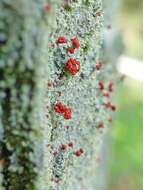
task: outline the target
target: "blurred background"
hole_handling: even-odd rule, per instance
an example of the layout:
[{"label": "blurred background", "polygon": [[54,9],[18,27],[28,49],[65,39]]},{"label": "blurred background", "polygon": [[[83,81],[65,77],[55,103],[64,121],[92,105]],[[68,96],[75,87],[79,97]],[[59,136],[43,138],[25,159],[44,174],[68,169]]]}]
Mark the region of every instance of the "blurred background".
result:
[{"label": "blurred background", "polygon": [[120,17],[121,28],[123,32],[123,39],[125,46],[125,50],[124,54],[120,59],[118,65],[119,71],[125,74],[125,78],[122,84],[116,90],[118,101],[118,109],[117,114],[112,127],[112,142],[110,158],[110,163],[108,185],[108,190],[143,190],[143,0],[122,0],[122,4],[121,8]]}]

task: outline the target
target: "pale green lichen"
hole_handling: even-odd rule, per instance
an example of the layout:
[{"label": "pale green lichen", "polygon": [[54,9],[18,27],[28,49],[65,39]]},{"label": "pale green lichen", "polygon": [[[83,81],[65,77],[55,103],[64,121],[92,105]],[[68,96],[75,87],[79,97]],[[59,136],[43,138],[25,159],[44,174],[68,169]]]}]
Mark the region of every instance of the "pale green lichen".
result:
[{"label": "pale green lichen", "polygon": [[[98,81],[103,80],[105,87],[105,92],[108,92],[108,83],[114,79],[115,70],[112,64],[107,64],[107,58],[104,59],[103,45],[103,21],[102,0],[78,0],[58,1],[54,0],[50,1],[38,0],[2,0],[0,3],[0,37],[1,41],[0,53],[1,57],[0,66],[0,125],[0,133],[1,159],[5,159],[5,163],[1,169],[1,177],[0,182],[5,190],[51,190],[56,189],[61,190],[86,189],[95,190],[97,183],[97,173],[98,159],[101,149],[104,136],[110,125],[108,120],[112,112],[105,109],[104,104],[107,100],[103,93],[99,91]],[[76,76],[65,76],[63,72],[64,64],[70,58],[78,59],[81,63],[81,68],[79,72]],[[58,100],[72,108],[72,116],[71,120],[66,120],[54,111],[53,106]],[[68,55],[66,49],[71,46],[71,38],[76,36],[80,41],[81,47],[77,50],[74,55]],[[61,150],[60,145],[73,142],[75,147],[65,151]],[[57,44],[56,41],[59,36],[65,36],[68,40],[68,44]],[[100,72],[96,70],[95,65],[99,60],[103,60],[103,68]],[[85,153],[79,158],[72,153],[82,147]],[[53,9],[45,12],[44,7],[48,3]],[[57,152],[55,156],[48,146],[50,143]],[[98,129],[98,124],[104,121],[105,129]],[[51,87],[47,87],[48,79],[52,83]],[[96,16],[96,12],[101,12],[100,16]],[[54,179],[59,180],[59,183],[55,183]],[[57,96],[60,91],[61,96]],[[69,129],[65,128],[69,124]]]},{"label": "pale green lichen", "polygon": [[0,87],[0,116],[1,114],[0,123],[0,139],[1,159],[5,160],[2,170],[3,179],[2,182],[3,187],[7,190],[18,190],[22,189],[29,190],[36,190],[35,183],[38,173],[37,158],[34,156],[36,148],[35,142],[38,141],[41,126],[39,110],[41,111],[42,99],[44,89],[42,84],[44,73],[44,68],[46,68],[46,54],[41,51],[47,48],[48,31],[47,33],[45,25],[46,26],[48,21],[45,16],[43,19],[43,9],[44,1],[22,0],[15,0],[11,1],[5,0],[0,1],[0,34],[5,34],[7,39],[5,43],[1,44],[0,51],[1,60],[0,69],[1,76]]}]

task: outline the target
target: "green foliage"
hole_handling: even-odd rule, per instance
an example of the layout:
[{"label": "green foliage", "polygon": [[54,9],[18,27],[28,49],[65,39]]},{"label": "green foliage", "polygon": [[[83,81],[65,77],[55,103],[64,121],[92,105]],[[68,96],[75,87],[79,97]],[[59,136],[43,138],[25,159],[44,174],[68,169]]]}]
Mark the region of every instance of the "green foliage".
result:
[{"label": "green foliage", "polygon": [[135,57],[139,59],[143,60],[143,56],[142,52],[143,46],[143,29],[142,15],[143,5],[143,1],[139,1],[137,4],[136,0],[122,0],[122,10],[120,16],[120,21],[122,28],[122,29],[124,32],[124,39],[126,47],[126,54],[128,54],[130,56]]},{"label": "green foliage", "polygon": [[[143,155],[142,148],[143,129],[142,125],[143,121],[143,116],[142,109],[143,105],[142,94],[142,82],[134,81],[130,79],[126,79],[124,84],[124,88],[123,86],[118,89],[119,107],[119,111],[114,125],[113,134],[112,132],[113,140],[113,157],[111,160],[110,186],[109,189],[117,189],[121,186],[123,186],[125,181],[128,188],[142,190],[143,186],[142,180],[143,170],[143,163],[142,159]],[[117,182],[120,181],[120,183]]]}]

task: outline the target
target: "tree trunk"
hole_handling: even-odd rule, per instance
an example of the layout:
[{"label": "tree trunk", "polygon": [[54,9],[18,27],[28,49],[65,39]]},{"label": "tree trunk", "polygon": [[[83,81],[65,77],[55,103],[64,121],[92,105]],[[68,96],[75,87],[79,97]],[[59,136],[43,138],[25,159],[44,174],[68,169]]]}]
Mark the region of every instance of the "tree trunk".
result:
[{"label": "tree trunk", "polygon": [[[1,0],[0,5],[0,53],[1,57],[0,68],[0,115],[1,117],[0,122],[1,172],[1,184],[5,190],[75,190],[97,190],[98,178],[97,167],[101,161],[100,153],[104,136],[110,127],[112,114],[117,109],[112,102],[112,94],[116,80],[114,77],[115,69],[104,57],[103,42],[103,21],[102,0],[76,0],[48,1],[47,5],[44,0]],[[108,26],[105,30],[109,30]]]},{"label": "tree trunk", "polygon": [[3,163],[2,174],[3,178],[2,183],[3,187],[7,190],[35,190],[35,181],[38,173],[37,162],[34,154],[35,150],[35,143],[38,141],[41,129],[41,119],[39,116],[39,110],[43,112],[42,108],[43,92],[43,78],[44,72],[42,71],[46,68],[47,56],[45,52],[47,46],[47,42],[48,37],[47,32],[47,19],[43,12],[43,1],[24,0],[15,0],[11,1],[3,0],[0,3],[0,58],[1,56],[0,65],[0,133],[1,163]]}]

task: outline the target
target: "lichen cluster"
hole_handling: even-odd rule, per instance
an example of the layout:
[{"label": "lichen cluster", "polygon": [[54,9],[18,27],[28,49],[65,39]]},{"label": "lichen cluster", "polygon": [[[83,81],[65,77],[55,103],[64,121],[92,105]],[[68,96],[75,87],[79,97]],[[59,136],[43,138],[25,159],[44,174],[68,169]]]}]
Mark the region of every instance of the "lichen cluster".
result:
[{"label": "lichen cluster", "polygon": [[97,180],[97,168],[100,158],[100,152],[104,135],[111,125],[112,119],[112,113],[117,109],[112,100],[112,96],[116,79],[114,79],[114,70],[113,65],[108,63],[104,58],[103,43],[103,31],[110,28],[104,28],[103,21],[103,13],[101,0],[63,0],[59,1],[29,0],[15,0],[11,1],[3,0],[0,3],[0,74],[0,148],[1,152],[0,163],[1,173],[0,177],[1,189],[10,190],[86,190],[96,190]]}]

